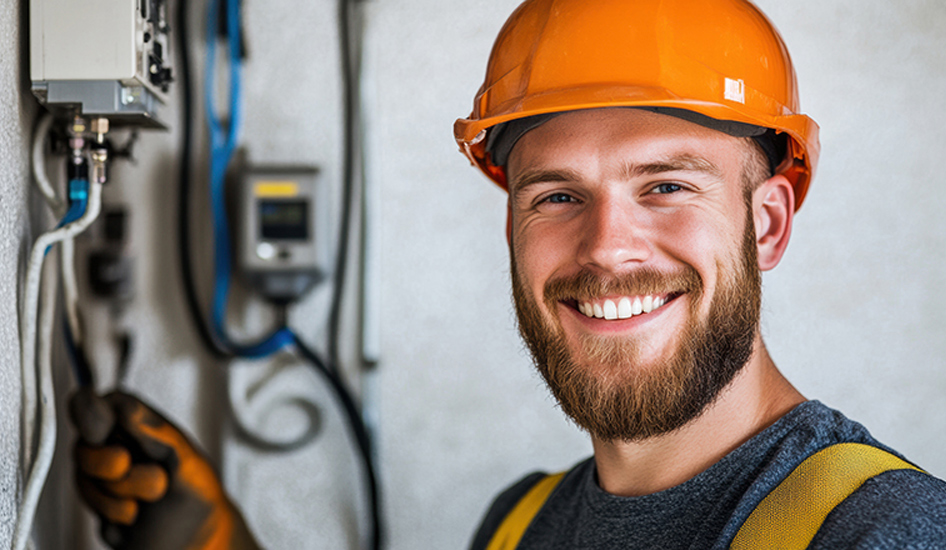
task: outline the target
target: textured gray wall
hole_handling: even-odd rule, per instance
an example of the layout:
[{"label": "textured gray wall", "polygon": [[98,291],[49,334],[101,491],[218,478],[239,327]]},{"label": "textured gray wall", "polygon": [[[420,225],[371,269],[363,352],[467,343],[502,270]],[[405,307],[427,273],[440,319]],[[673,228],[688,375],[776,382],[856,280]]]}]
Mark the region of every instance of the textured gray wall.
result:
[{"label": "textured gray wall", "polygon": [[[514,329],[504,234],[504,196],[458,154],[451,135],[453,119],[468,114],[493,38],[517,0],[372,0],[367,2],[366,86],[370,96],[370,170],[381,187],[383,359],[369,397],[381,416],[378,429],[391,550],[464,547],[488,501],[499,488],[532,469],[562,469],[591,451],[585,437],[564,420],[533,371]],[[937,475],[946,475],[946,451],[939,435],[946,431],[946,343],[946,263],[942,258],[946,237],[946,182],[940,168],[946,121],[940,100],[946,81],[946,5],[936,0],[797,0],[758,0],[784,35],[796,62],[804,109],[822,125],[823,159],[782,264],[765,277],[764,333],[775,360],[808,397],[820,399],[866,424],[879,437]],[[177,130],[145,136],[139,148],[139,165],[118,167],[106,200],[134,203],[132,239],[138,270],[136,301],[118,323],[135,328],[137,345],[127,386],[143,393],[189,429],[221,460],[227,483],[268,548],[355,548],[355,532],[362,518],[357,466],[335,405],[318,378],[292,359],[239,365],[230,377],[200,351],[180,299],[173,236]],[[246,0],[250,60],[247,67],[244,138],[251,160],[318,163],[338,199],[340,110],[334,0],[287,4]],[[30,100],[26,98],[17,0],[2,0],[0,11],[0,203],[3,306],[12,319],[18,258],[21,252]],[[273,436],[289,437],[303,429],[305,421],[293,407],[268,408],[276,395],[303,395],[321,406],[322,434],[313,445],[289,454],[262,453],[233,438],[225,420],[227,390],[250,402],[239,410],[247,423]],[[3,366],[0,412],[4,433],[19,433],[16,327],[0,326]],[[0,547],[9,535],[18,445],[14,437],[3,437]],[[321,289],[291,314],[291,321],[313,342],[321,341],[328,295]],[[114,361],[109,314],[102,304],[89,303],[92,329],[101,340],[94,353],[105,384]],[[264,305],[238,298],[232,314],[236,333],[250,335],[263,331],[272,317]],[[167,117],[176,122],[175,104]]]},{"label": "textured gray wall", "polygon": [[21,54],[25,37],[21,32],[22,15],[18,0],[3,0],[0,4],[0,317],[6,321],[0,324],[0,431],[3,435],[0,439],[0,547],[7,547],[11,544],[20,478],[20,376],[17,304],[18,273],[26,239],[26,192],[29,180],[28,147],[33,109],[29,102],[26,63]]},{"label": "textured gray wall", "polygon": [[805,204],[796,220],[793,241],[784,262],[766,278],[765,329],[774,358],[807,396],[820,399],[864,423],[878,437],[939,476],[946,476],[946,461],[940,436],[946,427],[946,371],[944,364],[946,321],[946,260],[944,256],[946,183],[942,168],[942,144],[946,138],[946,115],[940,96],[946,85],[946,4],[934,0],[914,0],[900,3],[839,1],[793,3],[759,2],[781,28],[796,61],[803,105],[822,126],[822,163]]}]

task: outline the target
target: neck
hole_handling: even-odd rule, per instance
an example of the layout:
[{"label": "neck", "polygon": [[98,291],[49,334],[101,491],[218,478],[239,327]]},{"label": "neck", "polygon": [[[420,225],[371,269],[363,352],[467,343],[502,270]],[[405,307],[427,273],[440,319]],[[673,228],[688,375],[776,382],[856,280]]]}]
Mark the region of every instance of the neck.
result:
[{"label": "neck", "polygon": [[593,444],[599,484],[606,492],[621,496],[638,496],[655,493],[683,483],[710,467],[730,452],[780,418],[805,399],[778,370],[766,350],[761,338],[757,335],[749,361],[732,382],[702,414],[681,428],[670,433],[640,441],[608,441],[593,439]]}]

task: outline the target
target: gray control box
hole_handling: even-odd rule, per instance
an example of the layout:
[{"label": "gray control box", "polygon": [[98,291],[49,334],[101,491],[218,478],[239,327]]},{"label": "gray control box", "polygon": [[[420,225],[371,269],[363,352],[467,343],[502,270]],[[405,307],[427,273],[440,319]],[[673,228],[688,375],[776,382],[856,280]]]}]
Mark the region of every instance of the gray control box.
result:
[{"label": "gray control box", "polygon": [[158,105],[166,101],[172,76],[167,0],[30,0],[30,73],[33,94],[51,109],[75,109],[81,115],[107,117],[114,123],[151,127],[164,127],[157,114]]},{"label": "gray control box", "polygon": [[328,273],[329,257],[326,202],[324,192],[317,180],[318,168],[302,166],[250,166],[242,169],[237,182],[238,216],[235,225],[238,234],[237,255],[238,265],[250,284],[269,299],[281,302],[295,301]]}]

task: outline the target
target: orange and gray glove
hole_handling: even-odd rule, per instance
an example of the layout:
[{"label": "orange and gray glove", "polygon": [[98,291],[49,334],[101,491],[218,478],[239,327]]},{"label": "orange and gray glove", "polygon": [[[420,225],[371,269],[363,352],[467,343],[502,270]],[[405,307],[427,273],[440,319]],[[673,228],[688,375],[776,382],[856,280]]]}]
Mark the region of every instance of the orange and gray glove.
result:
[{"label": "orange and gray glove", "polygon": [[101,398],[89,389],[80,389],[70,400],[70,415],[81,436],[75,447],[79,493],[102,520],[102,537],[108,544],[119,550],[254,550],[259,548],[240,513],[227,496],[217,475],[207,459],[179,429],[136,397],[119,391]]}]

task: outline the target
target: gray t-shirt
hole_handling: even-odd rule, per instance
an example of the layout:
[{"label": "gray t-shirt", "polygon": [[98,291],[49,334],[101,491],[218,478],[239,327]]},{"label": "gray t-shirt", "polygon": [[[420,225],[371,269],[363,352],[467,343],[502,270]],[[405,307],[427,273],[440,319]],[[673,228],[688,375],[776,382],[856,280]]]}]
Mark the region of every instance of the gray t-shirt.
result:
[{"label": "gray t-shirt", "polygon": [[[725,549],[756,505],[804,459],[824,447],[843,442],[865,443],[894,452],[876,441],[864,427],[815,400],[802,404],[696,477],[659,493],[638,497],[618,497],[604,492],[597,484],[593,458],[582,462],[568,472],[524,534],[518,550],[593,549]],[[820,550],[859,549],[946,549],[946,482],[914,470],[891,471],[870,479],[831,512],[808,548]],[[485,550],[491,536],[511,508],[544,475],[535,472],[508,489],[495,500],[473,540],[471,550]]]}]

